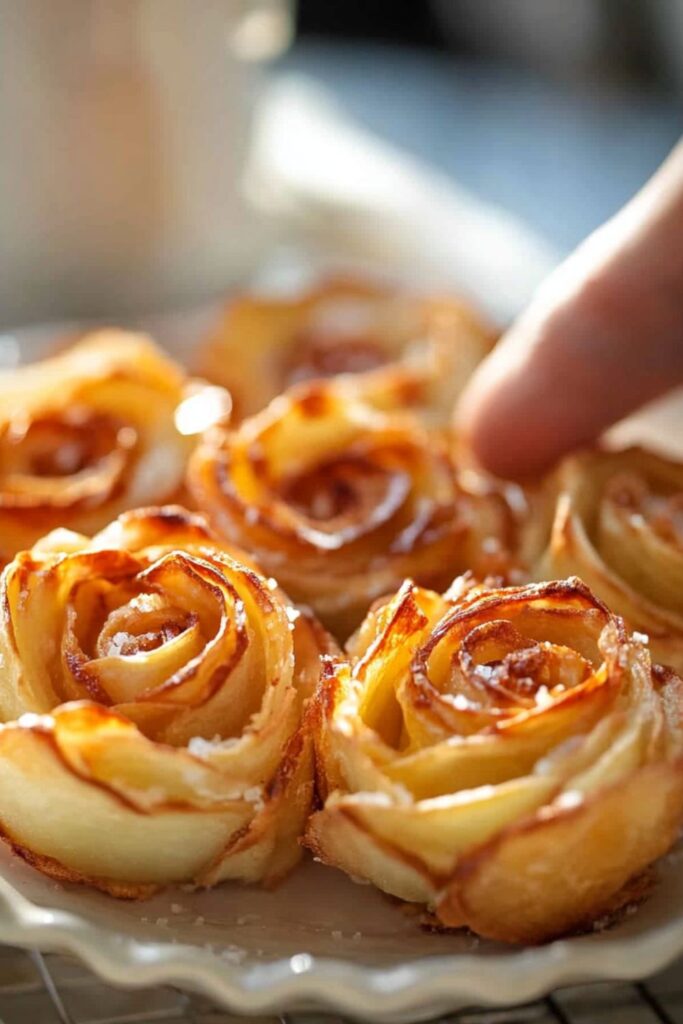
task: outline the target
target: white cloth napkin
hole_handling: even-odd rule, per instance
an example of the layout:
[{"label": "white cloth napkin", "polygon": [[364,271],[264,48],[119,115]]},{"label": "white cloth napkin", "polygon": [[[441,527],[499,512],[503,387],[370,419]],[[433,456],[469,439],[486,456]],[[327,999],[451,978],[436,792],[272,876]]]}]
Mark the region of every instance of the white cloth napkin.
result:
[{"label": "white cloth napkin", "polygon": [[557,254],[513,216],[478,200],[444,175],[434,171],[353,123],[326,92],[305,76],[290,74],[276,81],[265,96],[257,119],[253,154],[247,178],[253,200],[272,209],[287,227],[287,231],[313,258],[316,266],[348,264],[404,277],[413,284],[432,287],[449,286],[469,295],[501,324],[510,320],[525,304],[540,281],[557,262]]}]

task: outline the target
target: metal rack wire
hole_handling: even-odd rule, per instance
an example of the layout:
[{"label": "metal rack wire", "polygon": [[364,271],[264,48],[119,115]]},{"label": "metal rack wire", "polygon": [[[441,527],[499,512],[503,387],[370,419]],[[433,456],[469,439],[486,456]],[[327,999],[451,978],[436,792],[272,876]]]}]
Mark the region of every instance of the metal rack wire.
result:
[{"label": "metal rack wire", "polygon": [[[102,983],[76,961],[67,957],[28,952],[8,947],[0,947],[0,1024],[238,1024],[240,1018],[216,1007],[202,997],[163,987],[133,991],[112,988]],[[490,1010],[466,1010],[442,1019],[442,1024],[657,1024],[683,1024],[683,962],[679,962],[645,984],[605,983],[577,986],[557,991],[546,999],[522,1006]],[[279,1024],[343,1024],[338,1017],[317,1015],[314,1019],[298,1013],[257,1019]]]}]

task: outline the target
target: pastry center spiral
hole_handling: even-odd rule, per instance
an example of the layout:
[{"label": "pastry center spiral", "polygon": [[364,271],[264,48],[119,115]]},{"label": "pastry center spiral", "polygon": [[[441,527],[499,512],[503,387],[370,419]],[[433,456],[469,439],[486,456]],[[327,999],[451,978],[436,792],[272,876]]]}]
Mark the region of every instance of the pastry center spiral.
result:
[{"label": "pastry center spiral", "polygon": [[581,684],[593,672],[590,663],[571,648],[546,641],[535,642],[519,632],[508,622],[495,620],[473,629],[464,639],[452,660],[452,670],[447,681],[448,691],[460,695],[462,701],[487,707],[514,708],[531,708],[544,704],[565,691]]},{"label": "pastry center spiral", "polygon": [[[176,550],[147,565],[124,555],[118,562],[106,551],[108,574],[92,572],[69,587],[61,630],[61,668],[54,667],[54,683],[59,701],[89,699],[117,709],[136,722],[142,731],[153,738],[164,717],[178,707],[202,707],[230,679],[237,705],[242,691],[247,715],[255,709],[265,686],[263,672],[250,679],[245,675],[247,664],[256,670],[258,659],[246,619],[244,603],[235,589],[210,566]],[[233,729],[233,712],[224,708],[219,719],[211,721],[210,734],[229,735]],[[96,571],[98,554],[91,556],[90,567]]]},{"label": "pastry center spiral", "polygon": [[397,299],[370,300],[357,297],[338,298],[320,302],[310,313],[307,322],[294,336],[285,364],[283,378],[287,386],[309,379],[334,376],[340,374],[360,374],[369,372],[389,364],[413,338],[418,338],[422,327],[418,313],[411,305]]},{"label": "pastry center spiral", "polygon": [[282,500],[295,511],[314,522],[317,528],[336,534],[352,521],[367,517],[374,525],[394,515],[408,495],[411,487],[408,475],[358,458],[343,457],[318,465],[303,473],[283,481],[279,489]]},{"label": "pastry center spiral", "polygon": [[113,611],[107,618],[98,634],[94,652],[96,657],[126,657],[157,650],[185,632],[198,621],[198,617],[188,611],[154,602],[152,595],[142,595],[128,604]]},{"label": "pastry center spiral", "polygon": [[[550,705],[563,705],[592,680],[601,656],[597,644],[603,615],[595,608],[578,615],[569,637],[569,618],[538,606],[532,614],[511,604],[508,617],[470,616],[465,612],[445,616],[423,644],[416,649],[411,665],[409,684],[397,695],[402,708],[401,717],[408,721],[416,710],[419,718],[424,715],[445,736],[468,736],[507,728],[506,724],[541,715]],[[399,735],[399,747],[411,740],[409,729]],[[419,734],[412,729],[412,742]]]},{"label": "pastry center spiral", "polygon": [[[116,418],[77,408],[53,415],[46,415],[33,420],[12,419],[0,438],[0,476],[2,480],[0,504],[27,506],[53,500],[52,481],[68,482],[85,489],[81,497],[95,498],[95,490],[87,491],[89,479],[98,493],[108,491],[125,470],[137,442],[137,432]],[[68,497],[72,501],[79,496],[69,492]]]},{"label": "pastry center spiral", "polygon": [[391,358],[379,341],[370,336],[349,338],[333,333],[326,334],[305,332],[300,335],[285,363],[283,378],[286,388],[310,379],[335,376],[341,374],[358,374],[371,371],[387,364]]},{"label": "pastry center spiral", "polygon": [[632,524],[638,526],[646,525],[652,531],[664,542],[671,545],[683,546],[683,492],[661,493],[652,489],[642,477],[630,474],[620,474],[609,480],[605,488],[605,500],[613,504],[630,518]]}]

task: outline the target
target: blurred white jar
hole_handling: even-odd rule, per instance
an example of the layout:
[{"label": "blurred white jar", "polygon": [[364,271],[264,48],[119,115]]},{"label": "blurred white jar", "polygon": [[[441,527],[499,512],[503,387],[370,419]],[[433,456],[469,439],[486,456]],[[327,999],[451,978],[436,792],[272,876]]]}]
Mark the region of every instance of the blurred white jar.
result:
[{"label": "blurred white jar", "polygon": [[183,306],[217,294],[254,268],[268,241],[269,225],[250,207],[243,193],[243,178],[260,61],[277,53],[288,41],[290,14],[287,0],[0,0],[0,325],[67,317],[111,317],[133,312]]}]

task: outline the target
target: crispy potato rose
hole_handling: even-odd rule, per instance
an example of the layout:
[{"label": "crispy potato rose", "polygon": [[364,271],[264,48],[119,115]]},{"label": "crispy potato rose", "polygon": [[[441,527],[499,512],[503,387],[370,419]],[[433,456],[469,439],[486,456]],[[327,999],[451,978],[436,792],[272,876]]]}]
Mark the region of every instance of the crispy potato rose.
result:
[{"label": "crispy potato rose", "polygon": [[683,673],[683,465],[636,448],[618,452],[594,452],[568,458],[560,467],[553,482],[554,519],[549,543],[533,575],[540,580],[576,573],[633,628],[647,634],[653,657]]},{"label": "crispy potato rose", "polygon": [[200,374],[228,388],[232,392],[236,416],[242,418],[260,411],[283,390],[304,380],[352,373],[372,378],[376,385],[396,392],[401,402],[425,411],[434,422],[447,423],[456,398],[468,377],[493,344],[494,334],[472,309],[452,297],[409,294],[368,280],[340,278],[328,280],[310,291],[292,298],[271,298],[245,294],[232,301],[201,352],[198,367]]},{"label": "crispy potato rose", "polygon": [[499,572],[508,566],[508,552],[514,545],[516,521],[502,494],[485,488],[477,478],[457,473],[445,444],[409,414],[385,410],[359,398],[354,384],[347,390],[343,382],[311,382],[276,399],[266,411],[244,422],[237,431],[215,430],[207,434],[190,464],[189,485],[195,499],[227,538],[252,553],[264,570],[275,577],[293,599],[308,603],[332,632],[345,637],[357,626],[373,599],[393,591],[409,575],[425,585],[444,587],[465,568]]},{"label": "crispy potato rose", "polygon": [[184,397],[185,377],[146,337],[108,329],[94,334],[54,358],[0,374],[0,563],[27,548],[52,529],[63,525],[89,534],[101,528],[124,509],[174,498],[183,481],[185,463],[194,443],[177,431],[173,416]]},{"label": "crispy potato rose", "polygon": [[0,829],[5,840],[31,863],[56,877],[87,882],[115,895],[141,896],[160,885],[183,882],[210,884],[226,879],[274,882],[299,860],[298,838],[310,808],[313,782],[310,743],[301,728],[302,704],[318,680],[320,652],[329,648],[323,629],[289,605],[275,586],[220,548],[202,520],[175,506],[127,513],[92,540],[58,530],[29,552],[22,552],[4,571],[1,582],[0,664]]},{"label": "crispy potato rose", "polygon": [[653,671],[646,646],[628,637],[622,624],[578,579],[494,590],[458,581],[444,598],[406,582],[394,599],[371,612],[352,642],[348,661],[329,661],[316,701],[316,745],[325,806],[310,821],[306,842],[320,859],[403,899],[432,905],[444,925],[466,925],[481,935],[509,942],[539,942],[588,924],[615,906],[624,886],[673,845],[683,814],[683,682],[669,671]]}]

